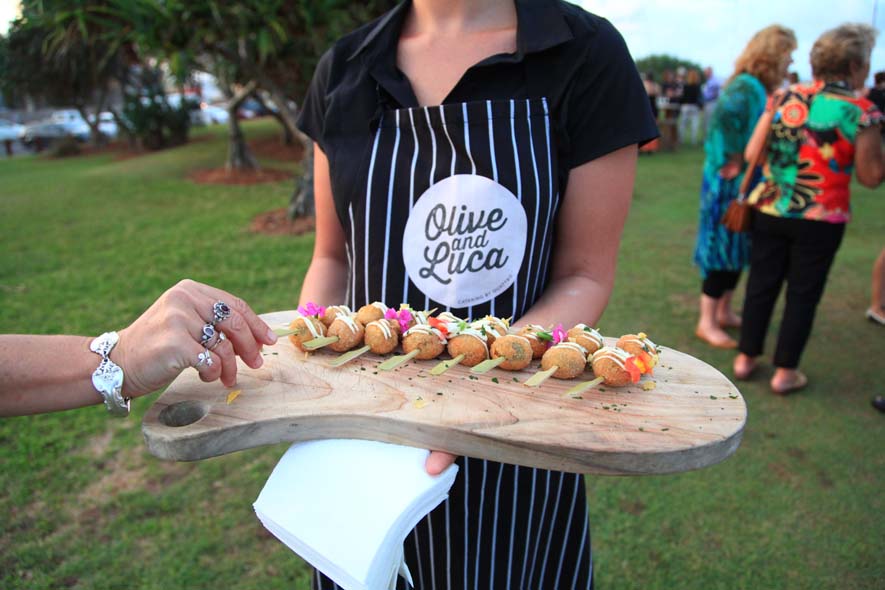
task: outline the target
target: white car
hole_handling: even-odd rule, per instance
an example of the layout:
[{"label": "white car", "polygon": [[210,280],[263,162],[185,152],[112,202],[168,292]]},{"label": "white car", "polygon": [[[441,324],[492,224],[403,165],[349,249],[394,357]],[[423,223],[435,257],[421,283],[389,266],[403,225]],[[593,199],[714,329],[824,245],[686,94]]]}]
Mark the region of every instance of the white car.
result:
[{"label": "white car", "polygon": [[20,125],[4,119],[0,119],[0,141],[15,141],[21,139],[24,134],[25,129],[24,125]]},{"label": "white car", "polygon": [[113,115],[111,112],[103,112],[99,114],[98,121],[98,127],[100,132],[107,137],[112,138],[116,137],[118,133],[118,127]]},{"label": "white car", "polygon": [[221,107],[207,104],[200,104],[200,109],[195,112],[200,124],[206,125],[217,124],[226,124],[229,120],[229,114],[227,110]]},{"label": "white car", "polygon": [[85,141],[89,138],[91,131],[87,123],[76,109],[65,109],[64,110],[54,111],[46,122],[63,126],[67,134]]}]

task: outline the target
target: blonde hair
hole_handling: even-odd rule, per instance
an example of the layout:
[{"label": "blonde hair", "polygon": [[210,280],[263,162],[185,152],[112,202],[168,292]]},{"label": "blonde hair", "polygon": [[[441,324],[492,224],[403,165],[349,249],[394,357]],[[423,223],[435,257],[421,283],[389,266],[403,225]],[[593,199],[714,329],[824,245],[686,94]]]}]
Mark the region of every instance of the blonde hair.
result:
[{"label": "blonde hair", "polygon": [[700,73],[695,69],[691,69],[687,72],[686,79],[686,84],[700,84]]},{"label": "blonde hair", "polygon": [[729,82],[742,73],[747,73],[757,78],[769,93],[781,83],[784,70],[783,65],[797,45],[796,37],[792,29],[779,25],[772,25],[757,32],[750,40],[742,53],[735,62],[735,69]]},{"label": "blonde hair", "polygon": [[873,27],[863,24],[850,23],[841,25],[822,34],[814,43],[810,55],[813,76],[817,79],[827,82],[844,80],[852,74],[851,70],[852,64],[860,67],[868,65],[877,33]]}]

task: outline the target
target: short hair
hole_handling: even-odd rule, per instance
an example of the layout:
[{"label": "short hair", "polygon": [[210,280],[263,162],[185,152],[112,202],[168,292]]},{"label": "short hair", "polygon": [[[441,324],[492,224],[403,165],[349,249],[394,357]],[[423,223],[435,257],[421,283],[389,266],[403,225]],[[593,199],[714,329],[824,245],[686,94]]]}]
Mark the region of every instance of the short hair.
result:
[{"label": "short hair", "polygon": [[810,54],[812,73],[815,78],[827,82],[844,80],[851,75],[851,66],[865,66],[869,63],[877,32],[874,28],[868,25],[859,23],[847,23],[825,32],[815,41]]},{"label": "short hair", "polygon": [[782,82],[783,66],[784,60],[788,59],[790,54],[797,46],[796,36],[792,29],[779,25],[772,25],[757,32],[751,39],[735,63],[735,69],[729,81],[742,73],[747,73],[757,78],[770,93]]},{"label": "short hair", "polygon": [[874,76],[874,82],[876,85],[880,84],[885,83],[885,71],[879,71],[881,72],[877,72]]}]

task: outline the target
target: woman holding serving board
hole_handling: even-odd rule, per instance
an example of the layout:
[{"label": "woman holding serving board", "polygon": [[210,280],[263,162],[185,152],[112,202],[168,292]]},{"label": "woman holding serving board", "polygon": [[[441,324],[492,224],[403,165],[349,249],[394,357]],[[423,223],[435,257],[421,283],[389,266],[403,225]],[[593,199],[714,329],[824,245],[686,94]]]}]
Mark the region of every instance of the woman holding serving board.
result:
[{"label": "woman holding serving board", "polygon": [[[403,3],[383,17],[342,38],[320,61],[302,110],[300,126],[315,142],[316,243],[313,258],[302,288],[301,303],[348,304],[352,310],[376,301],[408,303],[414,309],[445,309],[460,317],[513,316],[519,324],[594,324],[602,314],[612,288],[617,251],[632,192],[638,144],[658,136],[646,94],[623,40],[608,22],[562,1],[417,0]],[[420,523],[406,541],[406,557],[420,588],[591,587],[592,561],[582,476],[459,457],[460,472],[447,501]],[[455,458],[435,451],[426,462],[429,473],[440,473]],[[317,575],[317,588],[334,588],[332,581]]]}]

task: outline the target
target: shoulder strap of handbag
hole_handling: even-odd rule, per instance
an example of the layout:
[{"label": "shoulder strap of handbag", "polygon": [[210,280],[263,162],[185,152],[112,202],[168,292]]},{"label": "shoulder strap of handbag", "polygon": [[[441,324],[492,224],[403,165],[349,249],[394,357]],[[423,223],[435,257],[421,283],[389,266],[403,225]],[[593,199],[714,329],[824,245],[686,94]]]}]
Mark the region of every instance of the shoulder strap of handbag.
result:
[{"label": "shoulder strap of handbag", "polygon": [[[749,162],[744,174],[738,193],[738,201],[745,201],[750,182],[755,175],[754,172],[757,166],[761,164],[763,160],[768,146],[771,127],[773,120],[773,115],[765,135],[765,139],[761,148],[753,160]],[[784,103],[788,96],[789,92],[784,92],[782,96],[776,98],[776,103],[773,108],[775,113]]]}]

